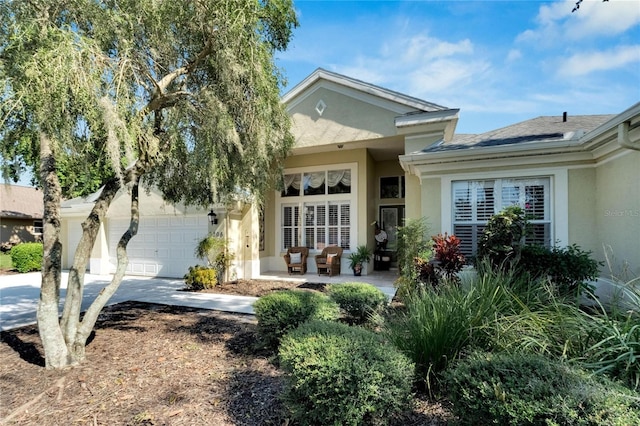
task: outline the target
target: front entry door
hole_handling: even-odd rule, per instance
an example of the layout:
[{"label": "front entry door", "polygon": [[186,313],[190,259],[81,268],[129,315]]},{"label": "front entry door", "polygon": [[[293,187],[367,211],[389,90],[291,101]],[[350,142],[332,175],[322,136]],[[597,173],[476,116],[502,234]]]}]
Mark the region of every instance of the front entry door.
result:
[{"label": "front entry door", "polygon": [[403,225],[405,213],[405,209],[404,205],[394,205],[390,206],[380,206],[379,215],[381,228],[387,233],[388,239],[387,250],[393,251],[397,251],[397,227]]}]

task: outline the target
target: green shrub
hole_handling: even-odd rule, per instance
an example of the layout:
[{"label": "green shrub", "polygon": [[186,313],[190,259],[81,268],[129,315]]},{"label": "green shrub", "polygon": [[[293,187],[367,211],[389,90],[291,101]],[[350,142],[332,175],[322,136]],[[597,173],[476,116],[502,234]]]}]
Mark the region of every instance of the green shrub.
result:
[{"label": "green shrub", "polygon": [[281,365],[285,373],[286,388],[284,398],[286,406],[290,409],[293,420],[303,425],[366,425],[387,424],[393,416],[402,412],[408,408],[411,400],[411,386],[413,374],[413,364],[396,349],[385,344],[377,334],[359,327],[352,327],[339,323],[323,321],[311,321],[283,337],[279,353]]},{"label": "green shrub", "polygon": [[508,267],[511,262],[519,258],[521,249],[524,244],[529,225],[526,219],[524,210],[518,206],[514,205],[505,208],[501,211],[491,217],[486,226],[478,246],[478,258],[488,258],[493,268],[501,268]]},{"label": "green shrub", "polygon": [[586,288],[585,280],[592,280],[597,279],[601,263],[591,258],[591,251],[584,251],[578,246],[574,244],[563,248],[559,247],[548,248],[537,245],[527,245],[522,248],[521,256],[517,264],[518,270],[528,274],[534,279],[542,277],[550,279],[557,287],[558,295],[576,297]]},{"label": "green shrub", "polygon": [[382,309],[386,303],[387,299],[384,293],[373,285],[365,283],[345,283],[343,284],[335,284],[328,286],[328,293],[330,298],[337,303],[350,321],[357,324],[364,324],[372,314],[378,313]]},{"label": "green shrub", "polygon": [[621,425],[640,424],[640,395],[605,379],[593,380],[583,371],[538,355],[476,354],[460,361],[444,375],[453,410],[465,424],[538,425]]},{"label": "green shrub", "polygon": [[43,243],[22,243],[15,246],[11,249],[10,254],[12,263],[15,269],[22,273],[41,270],[42,266],[43,252]]},{"label": "green shrub", "polygon": [[188,289],[195,290],[210,289],[215,287],[218,283],[217,276],[218,275],[216,269],[206,267],[198,265],[194,267],[189,267],[189,272],[184,277],[185,283]]},{"label": "green shrub", "polygon": [[396,282],[398,289],[398,295],[402,297],[423,287],[425,278],[421,276],[420,264],[428,263],[433,256],[432,244],[428,237],[428,225],[423,217],[418,219],[407,219],[404,226],[398,227],[397,232],[397,257],[400,275]]},{"label": "green shrub", "polygon": [[315,319],[324,320],[336,320],[339,316],[339,306],[325,295],[320,293],[302,290],[285,290],[271,293],[258,299],[254,304],[254,309],[258,324],[258,330],[267,345],[273,347],[277,347],[279,341],[287,332],[296,328],[304,322]]}]

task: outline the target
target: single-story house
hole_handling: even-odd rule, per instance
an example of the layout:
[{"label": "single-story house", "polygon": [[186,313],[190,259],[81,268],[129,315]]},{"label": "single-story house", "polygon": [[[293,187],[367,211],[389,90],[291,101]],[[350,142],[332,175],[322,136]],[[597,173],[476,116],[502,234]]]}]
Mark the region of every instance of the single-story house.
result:
[{"label": "single-story house", "polygon": [[[309,248],[308,273],[317,272],[313,256],[329,244],[342,246],[346,256],[359,245],[375,246],[373,223],[379,223],[388,234],[388,251],[396,250],[396,228],[407,218],[426,217],[433,234],[448,232],[461,237],[466,255],[475,253],[479,235],[490,216],[509,204],[519,204],[534,216],[535,239],[540,243],[561,245],[576,244],[603,260],[606,245],[620,262],[626,261],[637,276],[640,272],[640,102],[617,115],[576,116],[569,114],[539,117],[479,135],[455,134],[460,110],[438,105],[319,68],[281,98],[290,114],[296,145],[285,163],[284,190],[271,193],[263,209],[238,202],[231,206],[211,206],[212,211],[165,204],[158,193],[141,194],[141,222],[139,233],[129,244],[129,274],[181,277],[190,266],[200,262],[192,254],[198,241],[209,233],[227,237],[235,258],[230,278],[253,277],[269,271],[287,271],[283,256],[289,246],[303,245]],[[128,197],[124,193],[114,201],[95,247],[89,267],[95,274],[115,271],[115,244],[129,223]],[[80,237],[80,224],[92,206],[90,200],[71,200],[63,206],[63,241],[67,248],[63,265],[69,268],[74,245]],[[342,262],[342,273],[348,273],[348,262]],[[376,273],[371,262],[364,273]]]},{"label": "single-story house", "polygon": [[0,184],[0,248],[7,250],[17,244],[24,242],[33,242],[41,239],[43,223],[42,222],[44,208],[42,191],[32,187],[6,184]]}]

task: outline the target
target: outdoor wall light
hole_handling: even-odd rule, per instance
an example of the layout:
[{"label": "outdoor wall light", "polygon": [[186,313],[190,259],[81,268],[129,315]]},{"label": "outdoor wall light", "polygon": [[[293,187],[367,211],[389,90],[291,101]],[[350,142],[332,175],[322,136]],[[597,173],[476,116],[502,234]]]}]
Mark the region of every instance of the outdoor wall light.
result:
[{"label": "outdoor wall light", "polygon": [[212,208],[211,210],[208,214],[209,219],[211,224],[214,225],[218,224],[218,221],[216,213],[215,213]]}]

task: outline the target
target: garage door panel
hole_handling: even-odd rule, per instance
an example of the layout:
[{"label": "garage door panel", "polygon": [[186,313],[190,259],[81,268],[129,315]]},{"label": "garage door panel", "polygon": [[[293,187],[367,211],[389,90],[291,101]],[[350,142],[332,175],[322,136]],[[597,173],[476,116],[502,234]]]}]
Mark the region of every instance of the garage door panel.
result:
[{"label": "garage door panel", "polygon": [[[205,237],[208,231],[208,223],[206,217],[189,216],[191,217],[142,217],[138,233],[129,243],[128,248],[129,262],[127,273],[135,275],[178,277],[182,278],[190,266],[201,263],[194,255],[194,251],[199,240]],[[118,241],[129,225],[129,219],[111,219],[108,226],[109,232],[109,251],[112,270],[115,271],[116,263],[115,249]]]}]

